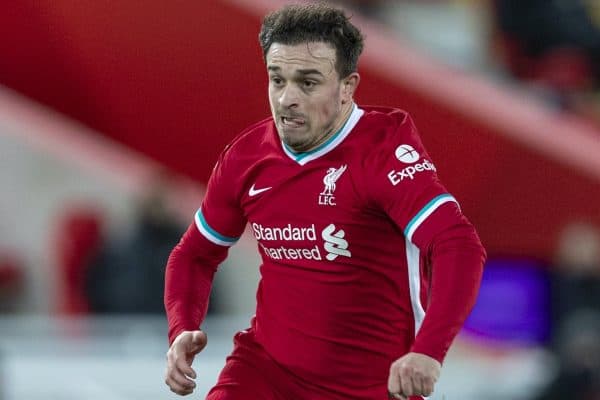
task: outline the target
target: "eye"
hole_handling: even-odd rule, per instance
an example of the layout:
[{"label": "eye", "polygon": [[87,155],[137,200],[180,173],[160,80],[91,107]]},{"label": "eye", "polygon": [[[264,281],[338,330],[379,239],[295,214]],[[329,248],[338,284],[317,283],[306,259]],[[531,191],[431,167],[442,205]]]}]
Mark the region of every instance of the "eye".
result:
[{"label": "eye", "polygon": [[280,77],[276,76],[272,76],[270,79],[271,82],[276,86],[280,86],[283,82],[283,81]]},{"label": "eye", "polygon": [[316,84],[316,82],[311,80],[304,80],[302,84],[305,89],[309,89],[313,88]]}]

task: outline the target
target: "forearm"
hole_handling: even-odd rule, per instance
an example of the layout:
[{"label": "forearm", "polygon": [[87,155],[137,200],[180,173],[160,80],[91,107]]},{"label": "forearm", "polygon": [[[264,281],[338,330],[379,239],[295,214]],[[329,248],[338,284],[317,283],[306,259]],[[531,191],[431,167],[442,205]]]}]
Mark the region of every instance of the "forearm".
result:
[{"label": "forearm", "polygon": [[476,301],[486,255],[479,239],[473,227],[465,221],[439,234],[431,244],[429,253],[432,269],[429,298],[426,315],[410,351],[426,354],[442,362],[453,340],[461,328]]},{"label": "forearm", "polygon": [[164,300],[169,328],[169,343],[172,343],[176,336],[184,330],[196,330],[204,319],[208,308],[208,303],[214,275],[218,266],[225,258],[227,254],[227,248],[208,242],[198,231],[193,223],[184,234],[177,246],[172,251],[168,260],[165,275],[165,285]]}]

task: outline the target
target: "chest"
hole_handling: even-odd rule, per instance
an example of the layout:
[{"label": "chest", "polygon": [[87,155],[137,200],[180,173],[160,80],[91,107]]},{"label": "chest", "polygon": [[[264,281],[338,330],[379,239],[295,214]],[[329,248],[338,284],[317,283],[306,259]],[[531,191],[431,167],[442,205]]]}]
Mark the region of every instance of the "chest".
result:
[{"label": "chest", "polygon": [[246,217],[250,223],[267,223],[273,225],[285,225],[289,223],[328,225],[332,223],[344,224],[358,217],[365,205],[360,190],[360,174],[356,164],[348,160],[333,159],[329,161],[321,161],[302,166],[283,162],[272,162],[258,163],[250,169],[241,186],[245,189],[241,196],[241,206]]}]

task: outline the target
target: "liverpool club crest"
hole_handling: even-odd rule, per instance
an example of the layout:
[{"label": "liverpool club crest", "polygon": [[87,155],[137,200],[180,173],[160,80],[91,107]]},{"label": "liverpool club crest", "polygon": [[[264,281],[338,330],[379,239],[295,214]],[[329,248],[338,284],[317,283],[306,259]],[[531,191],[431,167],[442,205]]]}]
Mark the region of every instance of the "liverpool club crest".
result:
[{"label": "liverpool club crest", "polygon": [[319,194],[319,198],[318,205],[327,205],[332,206],[336,205],[335,201],[335,197],[334,193],[336,188],[336,182],[347,169],[347,165],[344,165],[336,169],[332,167],[328,169],[326,174],[323,180],[325,186],[323,191]]}]

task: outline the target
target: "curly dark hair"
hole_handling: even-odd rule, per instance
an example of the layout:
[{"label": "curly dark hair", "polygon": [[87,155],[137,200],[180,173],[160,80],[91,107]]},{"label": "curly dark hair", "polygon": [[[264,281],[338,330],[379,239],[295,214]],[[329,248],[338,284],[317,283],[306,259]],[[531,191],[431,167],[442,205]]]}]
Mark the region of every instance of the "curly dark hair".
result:
[{"label": "curly dark hair", "polygon": [[331,45],[336,50],[336,69],[341,79],[356,71],[358,59],[363,49],[363,35],[351,22],[342,10],[323,4],[307,4],[305,5],[289,5],[269,14],[264,18],[259,35],[259,41],[263,51],[263,55],[266,60],[266,54],[273,43],[278,43],[286,45],[293,45],[311,42],[323,42]]}]

